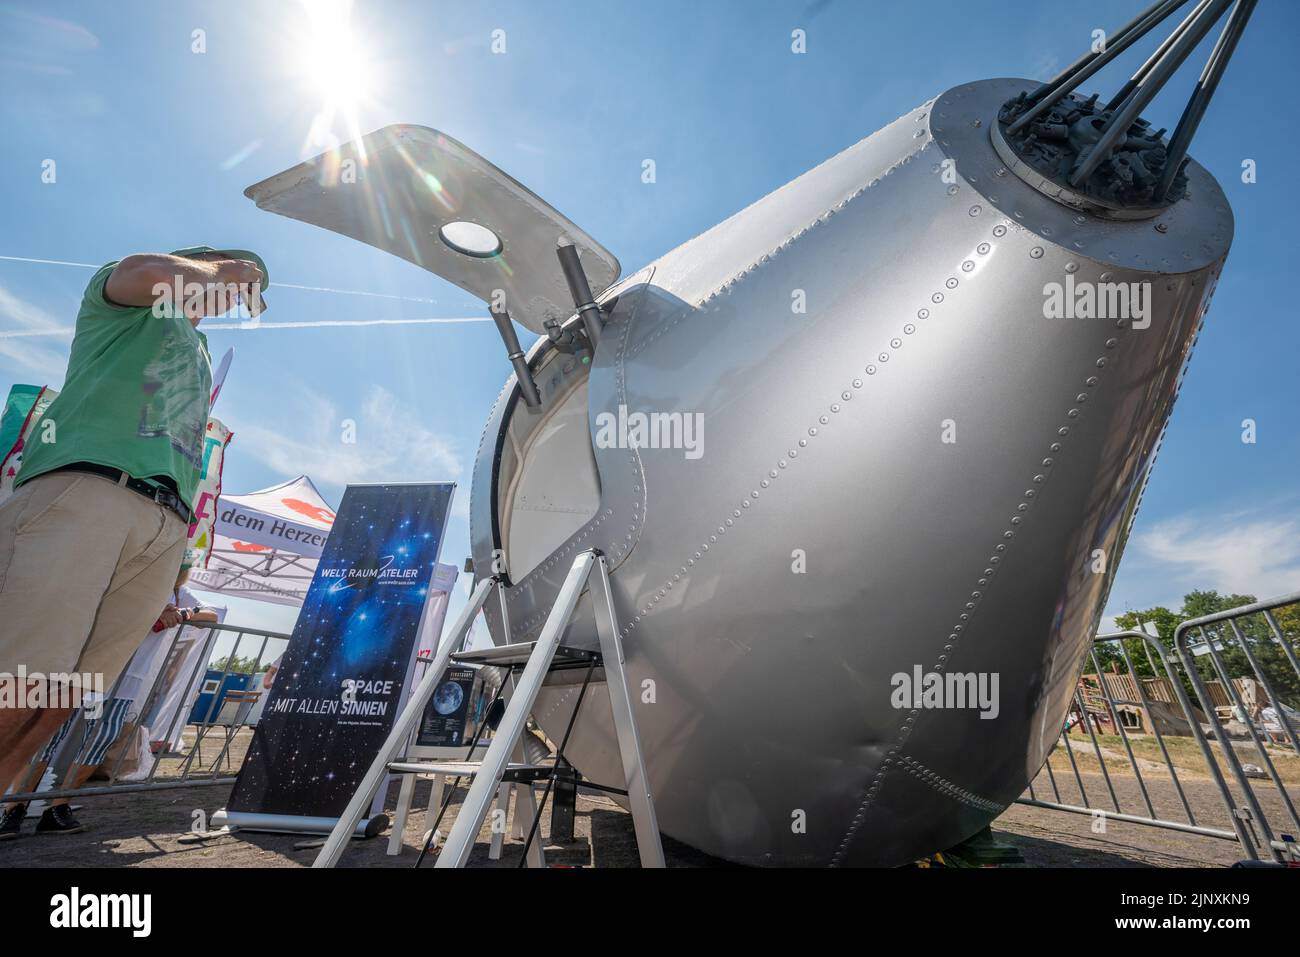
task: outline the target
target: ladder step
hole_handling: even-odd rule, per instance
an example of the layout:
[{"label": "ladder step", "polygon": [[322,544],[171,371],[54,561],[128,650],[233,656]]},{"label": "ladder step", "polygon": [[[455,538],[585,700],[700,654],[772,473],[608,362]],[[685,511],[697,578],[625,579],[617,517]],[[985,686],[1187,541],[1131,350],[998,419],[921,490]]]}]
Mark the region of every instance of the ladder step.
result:
[{"label": "ladder step", "polygon": [[[515,668],[525,666],[538,642],[524,642],[451,654],[451,659],[459,663]],[[575,647],[560,645],[556,649],[549,671],[588,666],[593,662],[598,666],[602,663],[601,652]]]},{"label": "ladder step", "polygon": [[[479,761],[416,762],[403,761],[394,761],[387,765],[389,771],[399,774],[440,774],[446,776],[456,776],[471,779],[477,775],[482,765]],[[550,764],[532,764],[509,762],[502,778],[503,783],[528,783],[549,778],[554,773],[554,766]]]}]

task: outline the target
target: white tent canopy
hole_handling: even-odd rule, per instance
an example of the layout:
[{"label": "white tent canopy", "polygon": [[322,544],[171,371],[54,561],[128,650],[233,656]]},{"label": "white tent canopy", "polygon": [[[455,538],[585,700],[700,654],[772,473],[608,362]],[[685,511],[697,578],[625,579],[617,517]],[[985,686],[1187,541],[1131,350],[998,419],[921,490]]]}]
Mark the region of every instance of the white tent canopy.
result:
[{"label": "white tent canopy", "polygon": [[306,476],[301,476],[280,485],[243,495],[221,495],[214,528],[214,543],[206,569],[193,569],[188,586],[194,589],[286,605],[301,606],[336,514]]}]

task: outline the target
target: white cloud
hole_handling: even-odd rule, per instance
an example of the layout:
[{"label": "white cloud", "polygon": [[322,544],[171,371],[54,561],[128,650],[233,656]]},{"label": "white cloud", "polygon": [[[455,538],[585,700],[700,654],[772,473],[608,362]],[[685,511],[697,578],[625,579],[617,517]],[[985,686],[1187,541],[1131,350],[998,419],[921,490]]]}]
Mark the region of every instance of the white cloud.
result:
[{"label": "white cloud", "polygon": [[[279,423],[267,424],[265,411],[234,417],[228,422],[235,434],[232,453],[251,455],[271,469],[287,477],[306,474],[319,483],[338,485],[376,482],[441,481],[458,479],[463,467],[451,444],[422,424],[421,416],[381,386],[373,385],[357,409],[343,408],[326,396],[303,385],[281,397],[290,401],[278,403],[282,417]],[[355,442],[344,442],[345,419],[355,421]]]},{"label": "white cloud", "polygon": [[1119,627],[1114,615],[1103,615],[1098,626],[1097,635],[1108,634],[1123,630]]},{"label": "white cloud", "polygon": [[470,520],[470,510],[469,506],[470,500],[468,484],[462,484],[455,490],[449,517],[467,522]]},{"label": "white cloud", "polygon": [[72,329],[67,322],[58,319],[41,308],[16,296],[0,284],[0,328],[10,332],[29,332],[53,329],[67,329],[64,335],[0,337],[0,360],[29,378],[35,380],[32,384],[61,387],[66,369]]},{"label": "white cloud", "polygon": [[1238,513],[1218,516],[1181,517],[1160,522],[1149,531],[1134,537],[1142,557],[1167,567],[1171,585],[1178,584],[1191,588],[1214,589],[1224,593],[1250,593],[1262,599],[1300,590],[1300,517],[1284,515],[1268,518]]}]

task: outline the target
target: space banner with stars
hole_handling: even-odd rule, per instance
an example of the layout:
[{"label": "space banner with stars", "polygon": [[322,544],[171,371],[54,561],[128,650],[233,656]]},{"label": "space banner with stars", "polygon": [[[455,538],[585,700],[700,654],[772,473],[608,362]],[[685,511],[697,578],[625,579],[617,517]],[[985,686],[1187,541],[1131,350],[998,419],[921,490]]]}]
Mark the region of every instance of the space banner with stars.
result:
[{"label": "space banner with stars", "polygon": [[338,817],[345,809],[397,718],[410,681],[454,487],[452,483],[348,486],[345,493],[230,800],[229,811],[308,817]]}]

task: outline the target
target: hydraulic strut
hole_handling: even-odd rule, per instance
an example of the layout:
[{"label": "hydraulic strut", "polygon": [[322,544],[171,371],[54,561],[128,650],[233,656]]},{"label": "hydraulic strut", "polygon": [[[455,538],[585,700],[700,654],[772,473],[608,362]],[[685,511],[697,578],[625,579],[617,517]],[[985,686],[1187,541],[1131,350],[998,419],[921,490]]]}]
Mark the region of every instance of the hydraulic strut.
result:
[{"label": "hydraulic strut", "polygon": [[540,396],[508,313],[505,309],[499,310],[490,306],[489,311],[501,337],[506,347],[507,355],[513,367],[526,405],[534,408],[540,405]]},{"label": "hydraulic strut", "polygon": [[557,249],[558,258],[576,308],[580,316],[594,355],[602,327],[601,310],[593,301],[593,296],[576,248],[573,244],[560,244]]}]

